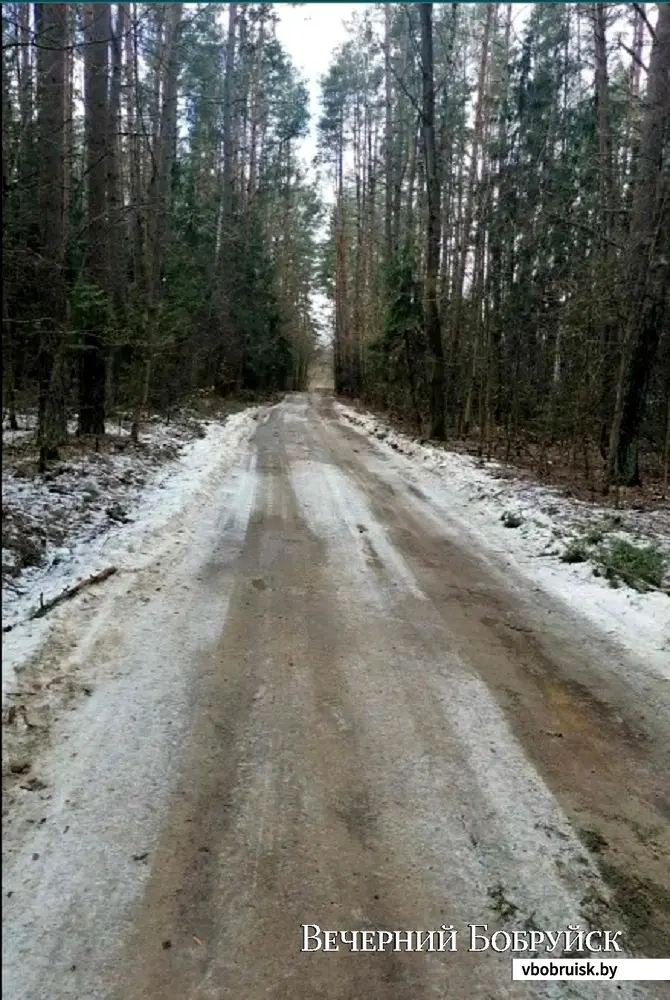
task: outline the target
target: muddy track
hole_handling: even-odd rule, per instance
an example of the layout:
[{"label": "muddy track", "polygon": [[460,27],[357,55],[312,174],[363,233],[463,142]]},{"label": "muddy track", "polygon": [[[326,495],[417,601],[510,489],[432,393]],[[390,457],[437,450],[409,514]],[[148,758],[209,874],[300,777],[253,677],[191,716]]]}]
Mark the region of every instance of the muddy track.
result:
[{"label": "muddy track", "polygon": [[[153,604],[133,613],[133,590],[114,598],[127,623],[125,636],[95,647],[102,667],[125,669],[124,682],[102,681],[80,715],[79,778],[76,797],[63,778],[54,798],[79,804],[79,834],[96,843],[73,871],[64,861],[68,846],[44,825],[38,883],[23,876],[36,838],[21,839],[20,812],[8,824],[12,905],[4,933],[10,997],[195,1000],[322,997],[383,1000],[426,998],[565,998],[593,996],[592,983],[511,983],[509,955],[471,954],[465,946],[468,922],[489,923],[489,928],[561,930],[569,923],[624,930],[629,951],[664,957],[670,937],[667,719],[640,698],[610,667],[620,652],[567,611],[470,547],[399,460],[338,423],[325,396],[294,396],[268,411],[237,471],[246,486],[213,495],[214,509],[189,526],[192,548],[155,568]],[[459,929],[465,942],[456,953],[301,954],[302,923],[333,930]],[[621,984],[612,997],[668,997],[665,984]],[[65,735],[56,729],[43,766]],[[112,745],[118,779],[107,778]],[[162,731],[166,712],[172,724],[169,740]],[[132,795],[123,792],[133,773]]]}]

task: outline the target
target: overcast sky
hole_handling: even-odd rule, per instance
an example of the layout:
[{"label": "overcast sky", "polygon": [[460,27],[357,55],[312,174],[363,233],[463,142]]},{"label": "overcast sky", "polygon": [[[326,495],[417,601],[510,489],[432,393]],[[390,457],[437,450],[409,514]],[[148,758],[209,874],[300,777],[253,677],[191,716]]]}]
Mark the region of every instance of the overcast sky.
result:
[{"label": "overcast sky", "polygon": [[[335,49],[347,39],[345,23],[350,21],[355,12],[361,12],[375,5],[366,3],[308,3],[301,7],[294,8],[285,3],[279,3],[274,6],[279,19],[277,27],[278,38],[307,81],[309,88],[311,107],[310,135],[301,144],[301,154],[310,163],[316,153],[316,126],[319,115],[319,78],[327,72]],[[527,14],[528,3],[517,3],[514,15],[514,26],[517,30]],[[329,185],[324,184],[321,193],[328,198],[331,193]]]},{"label": "overcast sky", "polygon": [[[316,125],[319,115],[319,78],[327,72],[334,50],[347,39],[345,24],[356,10],[360,11],[370,5],[361,3],[310,3],[296,9],[280,2],[275,9],[279,17],[276,34],[295,65],[305,78],[309,87],[311,119],[309,136],[301,143],[301,154],[308,164],[316,154]],[[330,307],[323,295],[316,293],[313,297],[314,314],[321,328],[323,343],[330,340]],[[323,184],[322,195],[327,198],[331,193],[328,185]]]},{"label": "overcast sky", "polygon": [[280,2],[275,9],[279,17],[277,36],[296,66],[307,80],[309,87],[312,119],[309,138],[302,143],[302,153],[310,161],[316,153],[316,124],[319,114],[319,79],[328,69],[334,50],[346,40],[347,34],[344,23],[350,20],[355,10],[361,11],[372,5],[363,3],[309,3],[296,9]]}]

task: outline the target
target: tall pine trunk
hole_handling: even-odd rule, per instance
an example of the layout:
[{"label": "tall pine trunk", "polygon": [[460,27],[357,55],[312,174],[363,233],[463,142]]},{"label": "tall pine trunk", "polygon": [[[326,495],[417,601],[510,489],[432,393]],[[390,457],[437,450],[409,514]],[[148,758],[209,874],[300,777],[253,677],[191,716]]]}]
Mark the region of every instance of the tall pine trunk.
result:
[{"label": "tall pine trunk", "polygon": [[631,216],[624,285],[627,295],[627,311],[614,417],[610,439],[608,471],[609,481],[626,486],[638,485],[640,481],[638,453],[650,378],[662,330],[666,330],[670,321],[670,188],[667,178],[667,163],[664,170],[664,144],[670,119],[670,4],[659,4],[658,19],[651,54],[642,134]]},{"label": "tall pine trunk", "polygon": [[431,437],[437,440],[444,440],[446,436],[445,417],[445,381],[444,358],[437,298],[437,289],[440,249],[440,187],[437,170],[435,131],[435,101],[433,55],[432,3],[419,4],[421,27],[422,109],[427,204],[425,297],[426,305],[425,329],[432,356],[431,393]]},{"label": "tall pine trunk", "polygon": [[131,433],[132,440],[137,441],[142,414],[147,408],[155,353],[159,332],[159,320],[165,255],[169,241],[170,228],[172,175],[176,152],[177,132],[179,54],[178,50],[183,4],[170,2],[167,6],[161,64],[157,68],[157,74],[165,74],[161,85],[156,78],[156,91],[162,95],[154,154],[154,166],[148,192],[147,254],[146,273],[147,279],[145,329],[145,346],[136,375],[136,393]]},{"label": "tall pine trunk", "polygon": [[86,307],[86,328],[84,332],[79,367],[79,409],[78,432],[82,434],[103,435],[105,430],[105,400],[106,384],[105,331],[109,285],[109,229],[107,191],[107,160],[109,148],[108,62],[110,4],[85,4],[84,11],[85,56],[85,134],[87,181],[88,244],[86,270],[92,303]]},{"label": "tall pine trunk", "polygon": [[40,449],[40,464],[43,469],[48,458],[55,457],[57,448],[66,438],[65,402],[63,397],[61,351],[65,316],[64,249],[64,139],[65,117],[65,50],[67,27],[67,8],[65,4],[36,4],[35,10],[38,57],[37,101],[38,105],[38,200],[41,253],[37,263],[36,276],[41,305],[41,315],[38,359],[38,434]]}]

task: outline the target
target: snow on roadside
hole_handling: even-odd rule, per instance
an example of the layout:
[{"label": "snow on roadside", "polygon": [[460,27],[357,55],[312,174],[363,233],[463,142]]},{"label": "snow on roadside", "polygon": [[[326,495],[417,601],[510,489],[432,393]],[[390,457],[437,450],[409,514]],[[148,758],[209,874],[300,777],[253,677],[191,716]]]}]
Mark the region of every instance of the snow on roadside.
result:
[{"label": "snow on roadside", "polygon": [[[656,591],[641,593],[624,586],[613,588],[605,579],[595,576],[591,562],[571,564],[559,560],[570,540],[581,538],[589,528],[600,528],[615,512],[619,518],[615,531],[610,524],[606,537],[624,539],[639,545],[653,544],[670,556],[670,510],[653,512],[615,511],[563,496],[560,491],[525,480],[504,478],[500,462],[479,463],[473,457],[419,442],[389,427],[370,413],[360,412],[339,402],[334,405],[339,418],[358,431],[370,435],[381,449],[389,449],[406,460],[405,477],[420,485],[435,508],[444,513],[444,526],[457,525],[459,537],[471,538],[472,544],[496,557],[503,564],[512,565],[537,586],[561,600],[620,643],[659,676],[670,680],[670,602],[668,594]],[[518,527],[506,527],[502,520],[507,513],[521,516]]]},{"label": "snow on roadside", "polygon": [[184,419],[168,425],[156,418],[148,425],[138,446],[130,449],[129,432],[109,426],[102,450],[77,449],[74,437],[61,461],[53,463],[43,476],[35,472],[35,447],[30,445],[34,435],[28,415],[23,421],[28,429],[15,432],[3,430],[3,507],[2,511],[3,545],[2,554],[4,607],[10,610],[24,589],[24,583],[43,576],[45,566],[49,568],[70,558],[70,540],[91,539],[114,524],[126,523],[130,519],[127,509],[158,468],[177,456],[182,447],[203,431],[198,423]]},{"label": "snow on roadside", "polygon": [[[39,648],[49,629],[49,616],[19,626],[40,604],[41,595],[45,602],[72,586],[112,565],[120,569],[138,565],[138,542],[148,533],[157,531],[182,510],[212,475],[226,469],[254,430],[259,410],[253,407],[230,416],[224,421],[200,421],[203,437],[193,438],[193,426],[155,422],[145,437],[147,442],[143,448],[103,454],[89,453],[67,461],[58,475],[26,478],[16,474],[15,467],[3,467],[3,534],[14,518],[37,530],[48,520],[49,531],[42,529],[43,564],[28,567],[12,577],[3,573],[3,627],[14,627],[3,639],[2,699],[14,680],[16,667]],[[61,539],[61,544],[54,544],[54,537]]]}]

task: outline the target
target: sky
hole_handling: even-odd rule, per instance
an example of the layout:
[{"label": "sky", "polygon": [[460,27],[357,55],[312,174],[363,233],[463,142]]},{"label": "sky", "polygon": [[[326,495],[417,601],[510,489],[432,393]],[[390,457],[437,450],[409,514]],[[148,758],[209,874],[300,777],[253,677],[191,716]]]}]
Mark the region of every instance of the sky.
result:
[{"label": "sky", "polygon": [[[316,126],[319,116],[319,79],[326,73],[335,49],[347,39],[345,24],[352,16],[353,12],[372,5],[360,3],[311,3],[295,8],[281,2],[274,7],[278,15],[277,37],[306,81],[309,89],[311,118],[309,136],[300,142],[300,154],[307,163],[311,163],[317,151]],[[312,297],[313,314],[320,328],[322,344],[329,342],[331,308],[325,296],[316,292]],[[331,194],[328,184],[322,184],[322,196],[327,200]]]},{"label": "sky", "polygon": [[301,143],[301,153],[310,163],[316,152],[316,125],[319,115],[319,78],[326,73],[335,49],[347,39],[345,22],[351,19],[354,12],[373,5],[362,3],[310,3],[295,8],[284,3],[276,4],[275,10],[279,17],[276,34],[296,67],[306,79],[309,88],[311,108],[310,135]]},{"label": "sky", "polygon": [[[319,114],[319,79],[327,71],[335,49],[347,39],[345,24],[356,11],[361,12],[374,4],[360,3],[307,3],[299,7],[293,7],[286,3],[275,4],[275,11],[278,15],[277,36],[295,64],[306,79],[309,87],[312,117],[310,135],[302,144],[302,153],[310,162],[316,152],[316,124]],[[522,21],[529,3],[517,3],[514,22]]]}]

